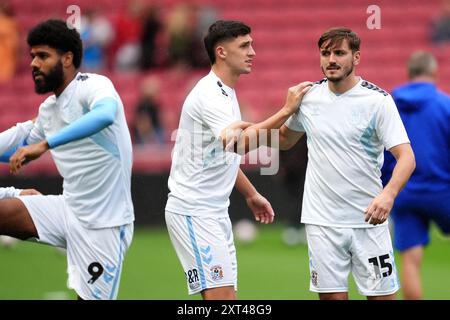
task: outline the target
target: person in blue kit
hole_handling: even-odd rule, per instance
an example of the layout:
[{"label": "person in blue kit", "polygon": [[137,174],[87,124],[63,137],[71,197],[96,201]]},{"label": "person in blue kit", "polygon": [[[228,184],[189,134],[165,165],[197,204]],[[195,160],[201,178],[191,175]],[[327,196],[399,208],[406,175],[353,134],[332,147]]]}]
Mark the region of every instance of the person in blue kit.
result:
[{"label": "person in blue kit", "polygon": [[[394,222],[394,246],[400,253],[402,264],[401,275],[404,299],[422,299],[420,268],[424,252],[424,248],[430,241],[429,232],[430,222],[436,223],[444,234],[450,235],[450,96],[438,90],[435,83],[438,69],[437,62],[433,55],[427,52],[420,51],[412,54],[408,64],[408,70],[410,82],[395,89],[392,94],[406,129],[416,157],[416,168],[408,183],[396,199],[391,215]],[[383,182],[388,182],[395,161],[387,152],[383,169]]]}]

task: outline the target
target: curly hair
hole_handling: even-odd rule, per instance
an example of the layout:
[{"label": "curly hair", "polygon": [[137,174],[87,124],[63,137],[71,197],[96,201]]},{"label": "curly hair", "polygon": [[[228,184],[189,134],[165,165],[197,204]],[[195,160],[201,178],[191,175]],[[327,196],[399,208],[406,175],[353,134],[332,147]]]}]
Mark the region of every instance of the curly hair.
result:
[{"label": "curly hair", "polygon": [[75,28],[69,28],[65,22],[61,20],[51,19],[43,22],[34,27],[28,34],[27,42],[30,47],[38,45],[47,45],[61,53],[71,52],[73,55],[73,63],[76,69],[80,68],[83,54],[83,47],[80,35]]}]

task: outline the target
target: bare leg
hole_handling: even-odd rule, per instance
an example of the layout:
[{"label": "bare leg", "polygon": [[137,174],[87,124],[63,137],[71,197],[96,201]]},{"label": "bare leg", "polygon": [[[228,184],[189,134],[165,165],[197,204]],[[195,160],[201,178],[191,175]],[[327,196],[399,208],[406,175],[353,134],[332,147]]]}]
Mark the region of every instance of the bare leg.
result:
[{"label": "bare leg", "polygon": [[24,240],[33,237],[38,237],[37,231],[32,219],[28,211],[23,202],[16,198],[6,199],[0,200],[0,235],[6,235]]},{"label": "bare leg", "polygon": [[396,293],[393,294],[380,296],[368,296],[367,299],[370,300],[396,300]]},{"label": "bare leg", "polygon": [[423,246],[416,246],[401,253],[402,266],[401,275],[403,291],[404,299],[407,300],[418,300],[422,299],[422,289],[420,271],[423,255]]},{"label": "bare leg", "polygon": [[319,299],[322,300],[348,300],[348,292],[338,292],[334,293],[319,293]]},{"label": "bare leg", "polygon": [[207,289],[203,291],[202,292],[202,296],[204,300],[235,300],[237,299],[234,286],[225,286],[227,287],[222,287]]}]

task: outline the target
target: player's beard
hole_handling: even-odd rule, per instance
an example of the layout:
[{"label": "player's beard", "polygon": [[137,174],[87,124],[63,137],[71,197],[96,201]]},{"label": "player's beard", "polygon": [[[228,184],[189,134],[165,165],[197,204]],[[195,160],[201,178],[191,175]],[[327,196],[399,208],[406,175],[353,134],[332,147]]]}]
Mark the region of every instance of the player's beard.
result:
[{"label": "player's beard", "polygon": [[322,70],[328,81],[335,83],[337,83],[345,79],[353,72],[354,66],[353,64],[352,64],[349,70],[343,75],[339,77],[330,77],[326,76],[326,69],[324,70]]},{"label": "player's beard", "polygon": [[[44,94],[49,92],[53,92],[62,86],[64,81],[64,75],[62,63],[59,61],[49,72],[48,74],[45,74],[36,70],[33,70],[33,79],[35,83],[35,92],[39,94]],[[36,73],[42,76],[42,79],[37,80],[35,79]]]}]

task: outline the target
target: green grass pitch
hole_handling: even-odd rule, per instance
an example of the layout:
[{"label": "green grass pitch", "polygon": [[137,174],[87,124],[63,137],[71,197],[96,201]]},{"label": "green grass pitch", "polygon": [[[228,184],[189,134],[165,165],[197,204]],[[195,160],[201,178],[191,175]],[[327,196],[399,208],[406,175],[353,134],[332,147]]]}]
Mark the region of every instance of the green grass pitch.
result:
[{"label": "green grass pitch", "polygon": [[[256,241],[249,245],[237,244],[238,266],[238,299],[317,299],[317,295],[309,291],[309,276],[307,250],[306,245],[286,246],[281,239],[282,226],[278,225],[260,227]],[[165,229],[136,229],[132,245],[125,260],[119,294],[119,299],[200,299],[200,296],[188,296],[184,276]],[[75,299],[75,294],[66,288],[66,260],[65,255],[51,247],[32,243],[22,242],[12,249],[0,247],[0,299]],[[450,242],[433,229],[431,245],[426,249],[422,272],[423,278],[424,294],[426,299],[450,299]],[[349,294],[351,299],[364,299],[357,292],[351,276]],[[397,269],[402,268],[397,255]]]}]

